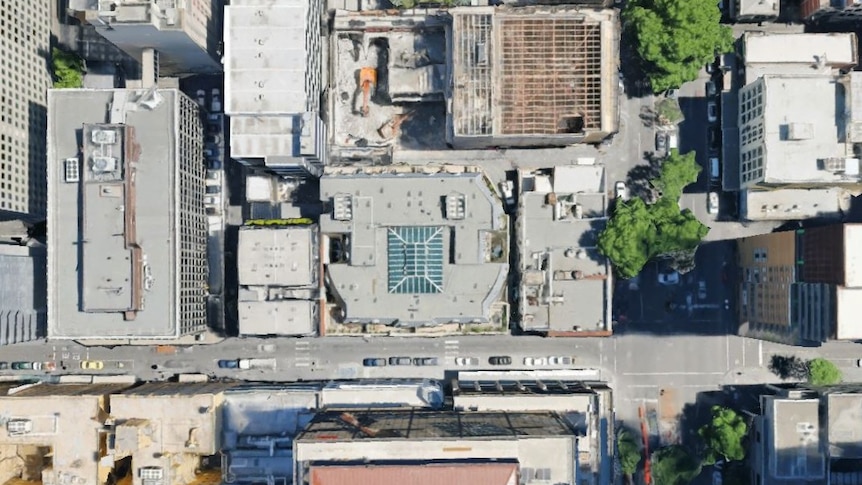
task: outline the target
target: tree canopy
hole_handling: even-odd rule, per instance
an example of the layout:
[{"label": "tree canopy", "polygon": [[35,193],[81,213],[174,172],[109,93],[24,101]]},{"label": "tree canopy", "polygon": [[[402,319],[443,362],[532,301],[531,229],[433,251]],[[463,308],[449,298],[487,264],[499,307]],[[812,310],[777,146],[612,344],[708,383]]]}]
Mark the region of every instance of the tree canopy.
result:
[{"label": "tree canopy", "polygon": [[621,469],[624,474],[629,475],[634,475],[641,460],[641,451],[640,446],[635,439],[631,432],[626,429],[621,429],[617,435],[617,446]]},{"label": "tree canopy", "polygon": [[694,457],[688,453],[687,449],[680,445],[674,445],[662,448],[652,454],[652,480],[655,485],[686,485],[692,481],[701,472],[701,463]]},{"label": "tree canopy", "polygon": [[720,406],[712,406],[711,411],[711,418],[710,422],[702,426],[698,431],[699,436],[703,439],[706,449],[704,460],[704,464],[710,465],[721,459],[729,462],[741,460],[745,457],[745,448],[743,442],[748,430],[747,425],[741,416],[731,409]]},{"label": "tree canopy", "polygon": [[83,86],[83,75],[84,69],[83,60],[74,53],[64,51],[57,48],[52,48],[52,63],[54,82],[54,88],[79,88]]},{"label": "tree canopy", "polygon": [[703,169],[695,160],[695,152],[693,151],[681,155],[677,149],[671,149],[667,157],[662,162],[658,177],[651,181],[652,185],[661,192],[662,197],[676,201],[682,194],[683,188],[692,183],[696,182],[698,175]]},{"label": "tree canopy", "polygon": [[808,366],[809,374],[808,379],[809,383],[815,386],[823,386],[834,385],[840,383],[843,377],[841,372],[832,362],[822,358],[816,358],[808,361]]},{"label": "tree canopy", "polygon": [[678,87],[684,83],[696,79],[699,71],[704,65],[712,61],[717,53],[730,52],[733,42],[733,35],[730,28],[720,24],[721,13],[714,0],[629,0],[622,14],[627,32],[633,36],[637,52],[643,62],[643,67],[655,93]]},{"label": "tree canopy", "polygon": [[611,260],[618,274],[624,278],[631,278],[638,274],[645,264],[655,257],[694,250],[709,230],[688,210],[680,210],[678,200],[685,186],[695,181],[701,169],[694,159],[694,152],[680,156],[676,150],[672,150],[670,155],[663,163],[658,177],[650,182],[663,193],[655,203],[647,205],[639,196],[626,201],[618,200],[606,227],[599,235],[598,244],[599,251]]}]

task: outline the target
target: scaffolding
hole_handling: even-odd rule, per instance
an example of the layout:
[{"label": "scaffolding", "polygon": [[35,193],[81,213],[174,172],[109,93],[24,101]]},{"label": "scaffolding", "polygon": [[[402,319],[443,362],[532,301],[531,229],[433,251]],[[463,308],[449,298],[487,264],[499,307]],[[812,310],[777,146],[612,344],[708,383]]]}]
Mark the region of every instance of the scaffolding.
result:
[{"label": "scaffolding", "polygon": [[499,17],[500,38],[502,43],[500,61],[501,135],[532,135],[577,133],[601,129],[602,67],[602,39],[600,22],[590,22],[578,17],[520,17]]}]

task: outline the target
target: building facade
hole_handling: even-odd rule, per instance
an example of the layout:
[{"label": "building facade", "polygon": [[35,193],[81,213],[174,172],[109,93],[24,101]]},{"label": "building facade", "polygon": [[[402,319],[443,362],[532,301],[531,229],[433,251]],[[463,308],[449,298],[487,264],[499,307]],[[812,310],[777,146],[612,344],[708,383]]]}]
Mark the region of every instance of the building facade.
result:
[{"label": "building facade", "polygon": [[855,317],[862,309],[862,272],[855,260],[855,253],[862,240],[862,224],[835,224],[819,227],[773,233],[744,238],[739,241],[737,254],[740,280],[739,297],[740,320],[749,336],[791,344],[817,344],[831,340],[853,340],[862,338],[862,328]]},{"label": "building facade", "polygon": [[203,132],[196,103],[176,89],[153,89],[145,90],[53,90],[49,92],[50,115],[48,148],[50,201],[48,231],[48,337],[58,339],[131,340],[144,342],[200,333],[206,329],[207,229],[203,200],[204,192]]},{"label": "building facade", "polygon": [[141,62],[144,49],[154,49],[158,55],[156,76],[178,76],[221,72],[222,68],[218,59],[222,28],[221,24],[222,0],[189,0],[185,1],[167,0],[69,0],[69,12],[78,19],[95,27],[98,33],[132,57]]},{"label": "building facade", "polygon": [[3,22],[0,26],[0,72],[3,82],[0,86],[0,219],[27,218],[33,220],[45,220],[47,193],[44,175],[45,165],[46,91],[52,84],[51,75],[46,66],[46,56],[50,55],[50,38],[51,16],[49,2],[25,0],[1,0],[0,6]]},{"label": "building facade", "polygon": [[45,274],[46,270],[46,251],[44,246],[26,246],[0,243],[0,346],[29,341],[45,337],[47,319]]}]

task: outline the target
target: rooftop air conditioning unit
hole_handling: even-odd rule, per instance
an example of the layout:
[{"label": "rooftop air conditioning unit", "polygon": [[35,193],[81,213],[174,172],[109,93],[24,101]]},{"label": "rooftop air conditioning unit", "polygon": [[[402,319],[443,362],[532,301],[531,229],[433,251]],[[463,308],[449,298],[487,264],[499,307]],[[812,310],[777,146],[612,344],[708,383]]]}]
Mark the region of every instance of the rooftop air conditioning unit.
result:
[{"label": "rooftop air conditioning unit", "polygon": [[93,130],[91,136],[92,142],[96,144],[115,144],[117,140],[117,132],[113,130]]},{"label": "rooftop air conditioning unit", "polygon": [[11,436],[18,436],[27,434],[32,432],[32,421],[29,419],[10,419],[6,424],[7,433]]},{"label": "rooftop air conditioning unit", "polygon": [[98,157],[93,157],[92,165],[92,169],[94,173],[107,173],[115,171],[117,166],[117,159],[113,157],[104,157],[100,156]]}]

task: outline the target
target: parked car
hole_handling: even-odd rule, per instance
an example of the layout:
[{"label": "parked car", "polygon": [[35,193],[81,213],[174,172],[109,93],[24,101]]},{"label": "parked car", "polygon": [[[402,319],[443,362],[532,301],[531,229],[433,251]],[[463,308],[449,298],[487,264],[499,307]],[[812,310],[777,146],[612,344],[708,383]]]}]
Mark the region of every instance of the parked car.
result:
[{"label": "parked car", "polygon": [[668,150],[678,149],[678,137],[676,133],[677,132],[669,132],[667,135],[667,146]]},{"label": "parked car", "polygon": [[216,150],[212,148],[204,148],[203,152],[205,157],[209,160],[210,159],[217,156],[217,150]]},{"label": "parked car", "polygon": [[207,194],[217,194],[221,192],[221,187],[218,185],[211,185],[207,184],[205,190]]},{"label": "parked car", "polygon": [[494,365],[511,365],[512,361],[511,356],[493,356],[488,359],[489,364]]},{"label": "parked car", "polygon": [[657,279],[659,284],[667,286],[679,284],[680,280],[680,276],[678,272],[674,271],[670,271],[668,272],[662,272],[658,273]]},{"label": "parked car", "polygon": [[220,90],[213,88],[211,94],[211,113],[220,113],[222,108],[221,104],[220,95]]},{"label": "parked car", "polygon": [[204,203],[206,206],[221,207],[221,198],[220,194],[212,194],[204,196]]},{"label": "parked car", "polygon": [[104,364],[102,361],[92,360],[86,360],[81,362],[81,368],[87,370],[101,370],[104,368]]},{"label": "parked car", "polygon": [[718,181],[720,177],[720,162],[718,157],[709,157],[709,176],[711,181]]},{"label": "parked car", "polygon": [[655,142],[656,148],[656,152],[665,152],[667,148],[666,141],[666,137],[664,132],[660,131],[656,133],[656,138]]},{"label": "parked car", "polygon": [[364,358],[363,361],[363,365],[367,367],[382,367],[387,365],[386,359],[382,358]]},{"label": "parked car", "polygon": [[413,360],[409,357],[390,357],[388,360],[389,365],[411,365]]},{"label": "parked car", "polygon": [[717,92],[717,87],[714,81],[710,81],[706,83],[706,94],[708,97],[712,97],[716,96]]},{"label": "parked car", "polygon": [[717,103],[713,101],[709,101],[707,105],[707,110],[708,122],[712,123],[716,122],[718,118],[718,112]]},{"label": "parked car", "polygon": [[12,370],[35,370],[35,364],[39,364],[41,368],[41,363],[25,362],[13,362],[11,366]]},{"label": "parked car", "polygon": [[703,279],[698,282],[698,299],[700,300],[704,300],[708,297],[706,283]]},{"label": "parked car", "polygon": [[9,363],[7,362],[0,362],[0,370],[7,370],[9,367]]},{"label": "parked car", "polygon": [[207,169],[212,170],[221,170],[222,168],[222,163],[220,160],[213,158],[208,158],[207,161]]},{"label": "parked car", "polygon": [[205,90],[201,89],[200,89],[196,91],[196,101],[199,106],[199,107],[204,108],[205,106],[205,100],[206,94]]},{"label": "parked car", "polygon": [[500,188],[504,205],[507,209],[511,209],[515,206],[514,183],[513,181],[505,181],[499,183],[499,188]]},{"label": "parked car", "polygon": [[47,371],[55,371],[57,366],[55,361],[47,361],[43,363],[43,369]]},{"label": "parked car", "polygon": [[547,358],[548,364],[551,365],[572,365],[573,361],[572,357],[566,356],[552,356]]},{"label": "parked car", "polygon": [[617,199],[628,200],[629,198],[629,193],[625,182],[621,181],[617,181],[615,184],[615,196]]},{"label": "parked car", "polygon": [[719,195],[715,192],[710,192],[708,198],[708,214],[719,214]]},{"label": "parked car", "polygon": [[708,135],[709,149],[713,152],[719,152],[721,142],[720,137],[720,133],[718,128],[713,127],[709,129]]},{"label": "parked car", "polygon": [[474,366],[479,365],[479,359],[474,357],[456,357],[454,361],[456,365],[461,366]]},{"label": "parked car", "polygon": [[426,357],[422,358],[413,358],[412,364],[418,366],[433,366],[438,365],[438,358],[434,357]]},{"label": "parked car", "polygon": [[205,143],[209,144],[218,145],[222,143],[222,138],[220,135],[216,134],[210,134],[206,136],[205,137]]},{"label": "parked car", "polygon": [[239,367],[238,361],[235,359],[224,359],[220,360],[219,359],[217,364],[219,368],[228,369],[235,369]]},{"label": "parked car", "polygon": [[542,366],[547,365],[547,359],[544,357],[525,357],[522,363],[526,366]]},{"label": "parked car", "polygon": [[665,92],[665,97],[671,99],[677,99],[678,95],[678,91],[675,89],[670,89]]},{"label": "parked car", "polygon": [[209,185],[221,185],[222,176],[222,172],[217,170],[207,170],[205,183]]}]

